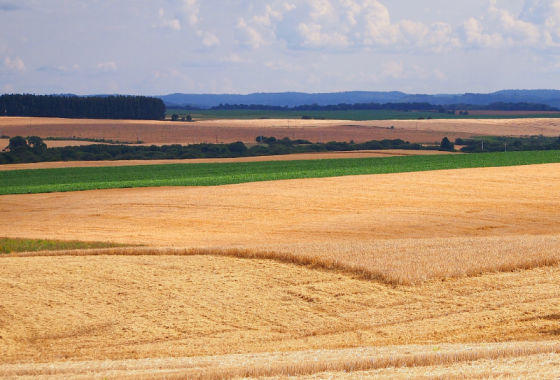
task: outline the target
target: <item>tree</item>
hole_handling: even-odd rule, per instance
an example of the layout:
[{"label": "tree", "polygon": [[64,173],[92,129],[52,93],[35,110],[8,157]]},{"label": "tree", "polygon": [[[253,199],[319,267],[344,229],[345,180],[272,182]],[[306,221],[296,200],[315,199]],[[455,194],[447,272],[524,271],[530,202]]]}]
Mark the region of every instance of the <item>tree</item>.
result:
[{"label": "tree", "polygon": [[192,116],[189,114],[188,116],[187,114],[186,120],[189,122],[193,121],[192,120]]},{"label": "tree", "polygon": [[23,147],[27,147],[28,145],[27,140],[24,138],[20,136],[15,136],[9,140],[9,144],[7,148],[10,152],[14,152],[17,148]]},{"label": "tree", "polygon": [[171,120],[174,121],[178,121],[179,117],[179,115],[177,114],[172,114],[172,116]]},{"label": "tree", "polygon": [[29,138],[28,136],[27,142],[29,146],[35,149],[38,149],[47,148],[46,144],[43,141],[40,137],[36,136],[30,136]]},{"label": "tree", "polygon": [[450,151],[454,150],[454,144],[446,137],[444,137],[441,142],[440,146],[440,150]]}]

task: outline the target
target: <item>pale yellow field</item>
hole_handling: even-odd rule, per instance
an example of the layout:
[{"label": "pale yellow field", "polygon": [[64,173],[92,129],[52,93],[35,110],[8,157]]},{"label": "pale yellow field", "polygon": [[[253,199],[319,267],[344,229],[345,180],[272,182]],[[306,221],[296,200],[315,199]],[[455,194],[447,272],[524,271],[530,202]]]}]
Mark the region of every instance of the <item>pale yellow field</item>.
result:
[{"label": "pale yellow field", "polygon": [[[65,140],[45,140],[44,143],[50,148],[56,147],[79,146],[98,144],[99,143],[85,141]],[[7,147],[9,143],[9,139],[0,139],[0,151]]]},{"label": "pale yellow field", "polygon": [[143,188],[28,195],[10,195],[0,197],[0,232],[10,237],[95,241],[111,241],[117,243],[184,247],[354,242],[384,239],[432,238],[486,236],[548,235],[560,234],[560,164],[471,169],[410,173],[252,183],[215,187]]},{"label": "pale yellow field", "polygon": [[178,357],[372,346],[484,342],[505,342],[515,340],[547,341],[556,339],[560,331],[560,270],[559,266],[426,283],[413,287],[390,286],[333,271],[319,270],[266,260],[203,256],[107,256],[63,257],[0,258],[0,302],[2,306],[0,317],[0,357],[3,364],[56,361]]}]

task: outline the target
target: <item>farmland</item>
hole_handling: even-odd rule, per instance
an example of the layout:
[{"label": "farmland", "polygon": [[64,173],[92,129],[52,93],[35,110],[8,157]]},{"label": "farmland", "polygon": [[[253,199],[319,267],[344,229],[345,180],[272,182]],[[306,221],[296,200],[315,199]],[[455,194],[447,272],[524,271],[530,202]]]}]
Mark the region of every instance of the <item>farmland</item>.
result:
[{"label": "farmland", "polygon": [[[473,378],[558,376],[560,295],[560,220],[559,211],[560,157],[556,151],[477,154],[304,160],[300,161],[226,162],[142,166],[53,168],[1,171],[0,181],[0,232],[10,246],[0,259],[0,377],[11,379],[47,378],[212,379],[284,377],[309,378]],[[50,250],[34,249],[42,243]]]},{"label": "farmland", "polygon": [[247,143],[254,143],[256,137],[262,134],[279,138],[304,139],[314,142],[347,141],[363,142],[373,140],[400,139],[414,143],[429,143],[440,142],[444,136],[453,141],[457,138],[467,138],[478,135],[511,136],[542,135],[556,137],[560,136],[560,119],[554,118],[503,119],[427,120],[381,120],[373,121],[277,119],[253,120],[232,119],[228,120],[217,119],[192,122],[150,121],[86,120],[35,118],[0,118],[0,134],[11,136],[29,136],[36,135],[41,137],[80,138],[101,139],[134,143],[141,141],[147,144],[189,144],[206,142],[211,143],[220,142],[229,143],[239,141]]},{"label": "farmland", "polygon": [[21,239],[0,238],[0,254],[7,254],[15,252],[33,252],[54,251],[67,250],[90,249],[97,249],[114,247],[118,247],[119,245],[108,243],[89,242],[77,241],[64,241]]},{"label": "farmland", "polygon": [[411,112],[391,111],[363,110],[333,111],[272,111],[250,110],[188,110],[168,109],[166,113],[169,119],[173,113],[185,118],[188,114],[196,120],[222,119],[226,120],[239,119],[245,120],[258,119],[300,119],[305,116],[319,119],[336,120],[350,120],[359,121],[382,120],[416,120],[420,118],[428,119],[449,120],[490,119],[511,119],[544,118],[560,118],[560,112],[516,111],[469,111],[469,115],[459,115],[459,113],[453,115],[444,113],[415,111]]},{"label": "farmland", "polygon": [[519,152],[461,155],[437,155],[401,157],[345,159],[290,161],[271,161],[231,163],[145,166],[44,169],[39,172],[33,170],[17,171],[0,171],[0,195],[17,194],[139,187],[180,186],[212,186],[241,183],[306,178],[334,177],[356,175],[408,172],[451,169],[524,165],[560,162],[560,153],[556,151],[541,151],[537,152]]}]

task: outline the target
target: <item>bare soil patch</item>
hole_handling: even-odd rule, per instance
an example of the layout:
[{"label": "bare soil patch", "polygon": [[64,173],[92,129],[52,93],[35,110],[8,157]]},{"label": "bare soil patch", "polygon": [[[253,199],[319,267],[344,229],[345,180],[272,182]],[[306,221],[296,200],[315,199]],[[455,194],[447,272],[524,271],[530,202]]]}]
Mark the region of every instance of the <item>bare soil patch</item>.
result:
[{"label": "bare soil patch", "polygon": [[40,169],[55,168],[84,167],[130,166],[153,165],[178,164],[211,163],[255,162],[280,161],[311,160],[337,159],[354,158],[372,158],[402,156],[425,155],[456,154],[451,152],[416,150],[381,150],[377,151],[362,151],[340,152],[318,153],[294,154],[289,155],[231,158],[203,159],[152,160],[137,160],[115,161],[79,161],[49,162],[25,164],[12,164],[0,165],[0,171],[9,170]]}]

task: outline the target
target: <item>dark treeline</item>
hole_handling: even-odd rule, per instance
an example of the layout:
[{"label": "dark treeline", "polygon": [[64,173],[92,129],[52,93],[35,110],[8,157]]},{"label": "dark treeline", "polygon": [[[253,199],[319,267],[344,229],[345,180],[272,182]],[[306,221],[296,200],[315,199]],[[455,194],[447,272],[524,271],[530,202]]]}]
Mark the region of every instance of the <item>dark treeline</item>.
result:
[{"label": "dark treeline", "polygon": [[539,136],[533,136],[531,137],[520,138],[506,137],[500,137],[480,139],[456,139],[455,144],[458,145],[466,145],[459,151],[469,153],[496,152],[513,151],[528,151],[551,150],[560,150],[560,137],[558,138]]},{"label": "dark treeline", "polygon": [[34,136],[26,138],[17,136],[10,139],[10,144],[4,153],[0,153],[0,164],[6,164],[61,161],[97,161],[120,160],[155,160],[178,159],[213,158],[227,158],[278,155],[300,153],[363,150],[398,149],[424,149],[420,144],[413,144],[399,139],[393,140],[371,141],[364,143],[331,142],[324,144],[314,143],[304,140],[277,139],[273,137],[260,136],[255,139],[264,143],[248,148],[241,142],[229,144],[197,144],[184,146],[180,145],[149,146],[127,145],[95,145],[55,148],[47,148],[43,141],[38,137]]},{"label": "dark treeline", "polygon": [[48,117],[100,119],[124,119],[147,120],[160,120],[165,118],[165,105],[161,99],[139,96],[126,96],[88,97],[49,95],[14,95],[0,95],[0,116]]},{"label": "dark treeline", "polygon": [[443,106],[426,103],[416,103],[387,103],[383,104],[377,103],[371,103],[343,104],[322,106],[316,104],[291,107],[273,106],[266,105],[220,104],[219,106],[211,107],[210,110],[254,110],[277,111],[336,111],[359,110],[398,111],[419,111],[436,112],[457,111],[461,110],[472,111],[476,110],[483,111],[560,111],[560,108],[551,107],[545,104],[521,103],[506,103],[500,102],[487,105],[457,104]]}]

